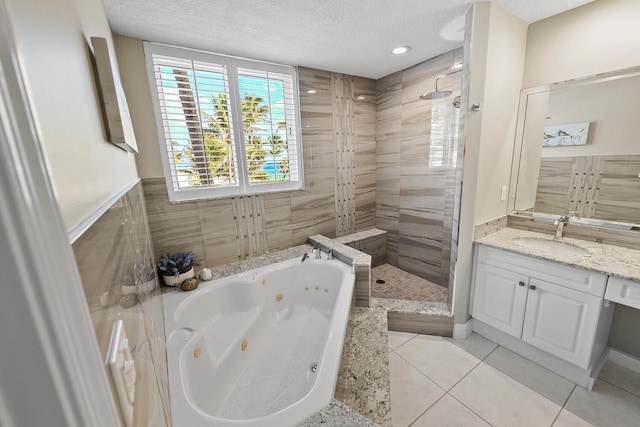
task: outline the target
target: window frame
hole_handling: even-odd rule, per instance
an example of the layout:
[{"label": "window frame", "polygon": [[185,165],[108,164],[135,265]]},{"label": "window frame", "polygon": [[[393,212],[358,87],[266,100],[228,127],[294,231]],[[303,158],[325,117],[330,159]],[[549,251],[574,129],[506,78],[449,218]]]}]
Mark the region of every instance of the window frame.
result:
[{"label": "window frame", "polygon": [[[148,77],[157,130],[158,140],[169,201],[177,202],[247,196],[261,194],[300,190],[304,189],[304,164],[302,147],[299,85],[297,67],[253,60],[198,50],[155,43],[145,41],[143,44]],[[228,110],[231,117],[232,139],[235,148],[237,168],[237,184],[217,187],[199,187],[179,189],[174,185],[174,175],[167,143],[169,136],[165,132],[165,128],[155,72],[153,55],[158,55],[190,61],[196,61],[224,66],[226,70],[226,82],[228,86]],[[297,171],[295,180],[276,182],[250,182],[246,149],[238,75],[238,69],[244,69],[290,75],[292,87],[293,115],[295,127],[295,155],[296,165],[291,169]]]}]

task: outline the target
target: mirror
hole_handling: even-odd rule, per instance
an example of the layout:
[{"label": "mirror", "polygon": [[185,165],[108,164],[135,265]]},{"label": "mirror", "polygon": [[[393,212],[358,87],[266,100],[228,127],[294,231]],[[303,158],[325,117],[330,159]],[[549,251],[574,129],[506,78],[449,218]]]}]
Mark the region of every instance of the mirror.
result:
[{"label": "mirror", "polygon": [[509,212],[532,214],[568,215],[595,220],[598,224],[607,222],[640,223],[640,96],[640,66],[629,69],[528,89],[521,92],[510,188]]}]

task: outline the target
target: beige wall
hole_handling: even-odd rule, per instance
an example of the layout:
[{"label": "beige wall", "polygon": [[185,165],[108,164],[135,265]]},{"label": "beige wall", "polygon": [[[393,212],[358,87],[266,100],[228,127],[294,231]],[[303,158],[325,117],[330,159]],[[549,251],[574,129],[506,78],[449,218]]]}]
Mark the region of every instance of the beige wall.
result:
[{"label": "beige wall", "polygon": [[456,265],[453,312],[456,323],[465,323],[468,317],[469,297],[471,282],[473,237],[475,226],[506,215],[507,201],[501,201],[501,187],[509,185],[518,100],[521,88],[527,32],[527,25],[492,3],[480,2],[474,4],[470,50],[464,54],[470,74],[469,87],[469,104],[481,104],[480,111],[467,111],[465,126],[465,149],[462,200],[458,249],[458,261]]},{"label": "beige wall", "polygon": [[640,43],[640,2],[636,0],[598,0],[550,18],[539,21],[529,26],[525,69],[523,87],[531,87],[639,65],[638,47]]},{"label": "beige wall", "polygon": [[33,112],[37,123],[59,205],[66,227],[70,230],[86,219],[107,201],[133,183],[138,178],[133,154],[128,153],[106,141],[103,129],[90,58],[90,36],[106,37],[114,54],[110,29],[101,0],[63,0],[49,1],[27,0],[7,0],[6,4],[13,21],[16,42]]}]

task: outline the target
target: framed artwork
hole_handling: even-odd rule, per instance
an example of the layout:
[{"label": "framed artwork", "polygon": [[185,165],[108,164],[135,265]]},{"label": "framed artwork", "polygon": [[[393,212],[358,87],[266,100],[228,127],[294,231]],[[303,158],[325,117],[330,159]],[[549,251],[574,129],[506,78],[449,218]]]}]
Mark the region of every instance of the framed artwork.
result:
[{"label": "framed artwork", "polygon": [[580,123],[544,126],[543,147],[567,146],[586,145],[587,143],[590,122],[584,122]]},{"label": "framed artwork", "polygon": [[117,68],[112,63],[109,52],[107,40],[102,37],[91,37],[97,82],[103,121],[106,134],[108,141],[128,152],[137,153],[138,150],[124,91],[121,84]]}]

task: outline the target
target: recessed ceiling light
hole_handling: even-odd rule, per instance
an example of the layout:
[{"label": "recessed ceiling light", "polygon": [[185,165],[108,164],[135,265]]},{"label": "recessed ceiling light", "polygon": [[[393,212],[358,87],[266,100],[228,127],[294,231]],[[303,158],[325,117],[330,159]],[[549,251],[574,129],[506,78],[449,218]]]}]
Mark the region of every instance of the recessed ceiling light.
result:
[{"label": "recessed ceiling light", "polygon": [[317,90],[313,89],[311,89],[306,92],[309,94],[313,94],[317,93]]},{"label": "recessed ceiling light", "polygon": [[452,70],[456,70],[464,68],[463,67],[463,66],[462,62],[458,62],[454,64],[453,65],[451,68]]},{"label": "recessed ceiling light", "polygon": [[395,48],[391,51],[391,52],[396,55],[400,55],[405,53],[409,51],[411,47],[407,46],[400,46]]}]

